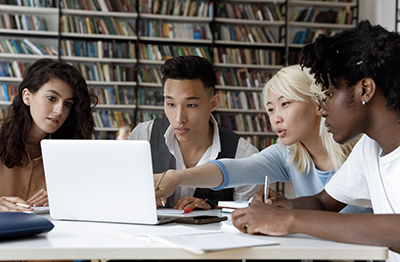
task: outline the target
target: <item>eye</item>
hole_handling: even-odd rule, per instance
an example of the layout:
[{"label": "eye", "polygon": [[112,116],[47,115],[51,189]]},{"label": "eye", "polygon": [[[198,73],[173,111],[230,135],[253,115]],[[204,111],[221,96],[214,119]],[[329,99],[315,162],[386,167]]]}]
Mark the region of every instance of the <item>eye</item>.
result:
[{"label": "eye", "polygon": [[57,99],[55,97],[51,96],[47,96],[47,99],[50,101],[54,101]]},{"label": "eye", "polygon": [[71,108],[73,105],[73,103],[69,102],[65,102],[65,104],[64,104],[67,108]]},{"label": "eye", "polygon": [[289,102],[284,102],[280,105],[283,107],[287,106],[291,103]]},{"label": "eye", "polygon": [[173,107],[174,105],[174,103],[167,103],[168,108],[169,107]]},{"label": "eye", "polygon": [[268,114],[270,114],[274,112],[274,109],[272,108],[268,108],[267,110]]},{"label": "eye", "polygon": [[187,107],[192,108],[197,106],[194,104],[188,104]]}]

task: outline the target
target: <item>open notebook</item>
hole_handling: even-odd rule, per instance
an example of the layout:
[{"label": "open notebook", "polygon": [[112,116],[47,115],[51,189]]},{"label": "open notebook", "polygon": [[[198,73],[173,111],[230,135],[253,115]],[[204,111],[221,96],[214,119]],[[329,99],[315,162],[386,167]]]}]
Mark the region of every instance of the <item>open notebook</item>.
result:
[{"label": "open notebook", "polygon": [[171,218],[160,221],[157,216],[152,167],[149,141],[120,140],[41,140],[43,160],[51,217],[57,219],[95,221],[130,223],[145,224],[157,224],[161,222],[175,221]]},{"label": "open notebook", "polygon": [[116,232],[112,231],[107,234],[111,236],[126,238],[134,240],[134,239],[146,242],[150,244],[155,243],[163,244],[172,247],[180,248],[196,254],[203,254],[207,252],[217,251],[238,248],[258,246],[277,245],[279,243],[269,237],[263,236],[257,236],[245,234],[238,231],[212,230],[204,230],[183,226],[173,226],[175,227],[165,228],[158,233],[150,231],[140,233],[136,231],[131,234],[128,232]]}]

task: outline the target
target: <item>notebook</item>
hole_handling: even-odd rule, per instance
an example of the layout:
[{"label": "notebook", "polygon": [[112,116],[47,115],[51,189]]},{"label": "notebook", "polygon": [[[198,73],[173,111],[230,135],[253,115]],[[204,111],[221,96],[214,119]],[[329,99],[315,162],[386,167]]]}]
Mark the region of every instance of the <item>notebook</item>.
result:
[{"label": "notebook", "polygon": [[50,140],[46,139],[41,141],[42,153],[50,210],[50,216],[54,219],[111,222],[146,224],[156,224],[174,221],[173,218],[159,220],[157,216],[152,167],[150,145],[148,141],[121,140]]},{"label": "notebook", "polygon": [[134,233],[113,231],[108,232],[108,235],[116,237],[139,240],[150,244],[155,243],[161,243],[172,247],[176,247],[197,254],[202,254],[209,252],[231,249],[238,248],[258,246],[276,245],[280,244],[276,240],[266,236],[258,236],[250,235],[239,232],[220,230],[206,230],[183,226],[166,227],[156,233],[150,230],[145,233],[136,231]]}]

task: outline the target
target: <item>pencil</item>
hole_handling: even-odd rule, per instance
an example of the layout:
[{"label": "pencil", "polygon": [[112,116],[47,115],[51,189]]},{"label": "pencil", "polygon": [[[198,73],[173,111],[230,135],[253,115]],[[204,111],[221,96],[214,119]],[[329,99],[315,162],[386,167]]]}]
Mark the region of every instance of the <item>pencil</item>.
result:
[{"label": "pencil", "polygon": [[22,203],[18,203],[17,201],[16,205],[19,206],[27,208],[30,208],[30,206]]},{"label": "pencil", "polygon": [[166,171],[164,171],[161,176],[161,177],[158,181],[155,187],[155,191],[157,191],[159,189],[159,185],[160,185],[163,178],[166,173]]}]

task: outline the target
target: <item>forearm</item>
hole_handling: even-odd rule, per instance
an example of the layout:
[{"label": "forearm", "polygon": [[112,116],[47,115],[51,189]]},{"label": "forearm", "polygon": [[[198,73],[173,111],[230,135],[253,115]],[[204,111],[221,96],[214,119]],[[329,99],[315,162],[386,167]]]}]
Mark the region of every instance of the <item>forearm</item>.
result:
[{"label": "forearm", "polygon": [[220,169],[216,164],[212,163],[206,163],[206,164],[196,167],[183,170],[169,170],[166,174],[168,177],[175,180],[175,186],[199,187],[206,188],[213,187],[217,187],[221,185],[224,180],[223,175]]},{"label": "forearm", "polygon": [[299,209],[318,210],[333,211],[338,212],[343,209],[346,205],[340,202],[333,198],[323,190],[318,194],[313,196],[303,197],[292,199],[290,201],[291,205],[293,209]]},{"label": "forearm", "polygon": [[400,253],[400,227],[398,226],[400,222],[400,215],[385,215],[363,214],[342,214],[330,212],[326,212],[306,210],[292,210],[292,215],[289,220],[290,221],[289,232],[303,233],[317,237],[334,241],[357,244],[361,244],[379,246],[385,246],[395,252]]}]

